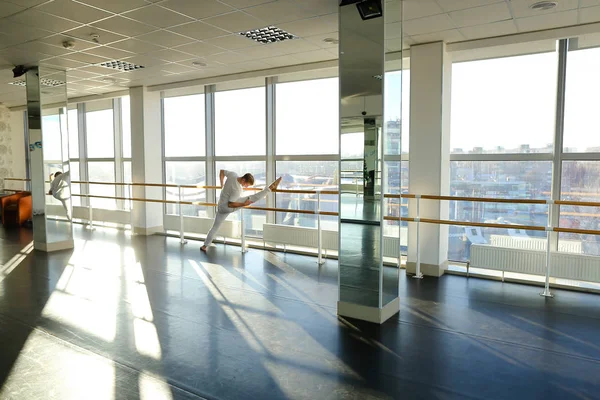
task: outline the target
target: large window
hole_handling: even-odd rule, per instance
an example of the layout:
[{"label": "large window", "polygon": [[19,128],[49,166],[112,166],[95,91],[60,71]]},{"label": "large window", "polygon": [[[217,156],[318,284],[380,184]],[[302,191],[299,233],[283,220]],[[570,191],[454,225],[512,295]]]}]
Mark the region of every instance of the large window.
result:
[{"label": "large window", "polygon": [[[89,181],[94,182],[114,182],[115,176],[115,166],[114,162],[102,161],[104,162],[88,162],[88,173]],[[115,197],[116,193],[114,185],[96,184],[89,185],[90,195],[101,196]],[[116,209],[116,202],[114,199],[94,198],[90,198],[91,204],[93,208]]]},{"label": "large window", "polygon": [[594,48],[569,52],[568,57],[566,80],[565,116],[563,147],[565,152],[593,152],[600,153],[600,114],[597,107],[600,90],[600,77],[598,73],[600,69],[600,48]]},{"label": "large window", "polygon": [[163,101],[164,114],[165,157],[205,156],[205,135],[204,98],[202,94],[196,95],[167,98]]},{"label": "large window", "polygon": [[68,134],[69,142],[69,158],[74,159],[79,159],[79,133],[78,116],[77,109],[72,109],[68,111],[68,128],[69,136]]},{"label": "large window", "polygon": [[451,142],[452,152],[457,154],[482,153],[551,153],[555,126],[556,82],[557,59],[555,53],[539,54],[460,63],[454,64],[452,69]]},{"label": "large window", "polygon": [[276,97],[276,130],[277,134],[276,151],[277,155],[334,154],[338,154],[339,140],[339,91],[337,78],[315,80],[277,84]]},{"label": "large window", "polygon": [[[525,199],[529,198],[550,199],[552,163],[548,161],[533,162],[529,161],[518,162],[514,161],[455,161],[451,163],[450,178],[450,195],[468,197]],[[533,231],[528,232],[518,231],[510,228],[510,224],[545,226],[548,220],[548,207],[544,205],[450,201],[450,219],[473,222],[480,222],[506,224],[507,228],[497,229],[450,226],[449,259],[456,261],[467,261],[470,256],[470,244],[497,244],[499,235],[520,238],[545,237],[545,232]]]},{"label": "large window", "polygon": [[131,159],[131,126],[130,103],[130,96],[126,96],[121,99],[121,116],[122,130],[121,134],[122,140],[122,155],[124,159]]},{"label": "large window", "polygon": [[253,156],[266,154],[266,120],[265,87],[217,92],[215,96],[215,147],[217,156]]},{"label": "large window", "polygon": [[114,126],[113,111],[112,108],[98,111],[87,112],[86,115],[87,149],[87,158],[109,158],[114,159],[115,155],[114,148]]},{"label": "large window", "polygon": [[[166,184],[173,184],[191,186],[206,186],[206,179],[205,162],[201,161],[166,161],[165,166]],[[202,188],[182,188],[182,201],[191,202],[206,202],[206,189]],[[196,217],[200,216],[205,217],[208,215],[206,206],[182,205],[182,212],[184,216],[191,216]],[[179,193],[178,188],[166,188],[166,200],[179,200]],[[167,204],[167,214],[178,214],[178,204]]]}]

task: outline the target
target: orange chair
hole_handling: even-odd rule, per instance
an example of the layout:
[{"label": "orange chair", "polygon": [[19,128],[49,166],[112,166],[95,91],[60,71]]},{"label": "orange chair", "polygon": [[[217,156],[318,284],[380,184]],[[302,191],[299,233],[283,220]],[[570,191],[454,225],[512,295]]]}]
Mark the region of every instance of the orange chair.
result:
[{"label": "orange chair", "polygon": [[2,224],[8,226],[22,225],[25,222],[32,219],[32,198],[30,192],[19,192],[12,195],[4,197],[0,199],[1,207],[1,214]]}]

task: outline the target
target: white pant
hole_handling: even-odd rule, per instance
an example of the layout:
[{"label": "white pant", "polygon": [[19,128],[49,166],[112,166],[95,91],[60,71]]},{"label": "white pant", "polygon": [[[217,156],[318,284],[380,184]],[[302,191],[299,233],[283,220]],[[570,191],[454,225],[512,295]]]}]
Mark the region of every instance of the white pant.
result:
[{"label": "white pant", "polygon": [[60,197],[54,197],[61,202],[66,212],[67,219],[70,221],[72,220],[71,213],[69,207],[68,208],[66,201],[69,199],[58,198]]},{"label": "white pant", "polygon": [[[219,206],[213,225],[208,233],[206,238],[204,242],[204,246],[209,246],[212,242],[218,231],[230,213],[235,211],[238,209],[225,206]],[[267,194],[271,192],[268,186],[264,188],[264,189],[250,196],[241,198],[236,200],[232,200],[232,202],[237,202],[244,203],[248,199],[253,203],[254,203],[264,198]]]}]

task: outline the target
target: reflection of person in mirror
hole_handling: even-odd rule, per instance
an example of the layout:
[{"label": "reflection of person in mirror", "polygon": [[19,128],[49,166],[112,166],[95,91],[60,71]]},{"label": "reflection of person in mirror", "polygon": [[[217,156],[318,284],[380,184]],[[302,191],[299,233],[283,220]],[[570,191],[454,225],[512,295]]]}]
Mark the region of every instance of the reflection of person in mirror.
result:
[{"label": "reflection of person in mirror", "polygon": [[60,201],[65,209],[67,218],[67,219],[72,222],[71,213],[66,201],[70,199],[70,186],[69,182],[70,178],[70,171],[63,173],[60,171],[58,171],[50,175],[51,186],[50,190],[48,194],[52,195],[56,199]]},{"label": "reflection of person in mirror", "polygon": [[277,188],[282,179],[281,177],[277,178],[274,182],[260,191],[250,196],[242,197],[243,189],[253,185],[255,180],[252,174],[247,173],[240,177],[234,172],[228,171],[221,169],[219,175],[221,189],[222,188],[218,203],[216,216],[213,225],[208,233],[201,250],[205,252],[207,248],[212,242],[220,227],[224,222],[229,214],[241,207],[247,206],[260,200],[267,196],[268,193]]}]

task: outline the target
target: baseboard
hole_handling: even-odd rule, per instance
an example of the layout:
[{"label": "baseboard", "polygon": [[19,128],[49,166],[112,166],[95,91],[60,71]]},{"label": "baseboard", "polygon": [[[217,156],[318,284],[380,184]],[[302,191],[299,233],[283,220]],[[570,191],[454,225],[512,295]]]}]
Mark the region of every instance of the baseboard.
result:
[{"label": "baseboard", "polygon": [[[438,265],[432,264],[420,263],[420,272],[425,276],[440,277],[444,274],[448,267],[448,261],[444,261],[443,263]],[[409,274],[416,274],[416,262],[408,261],[406,263],[406,272]]]},{"label": "baseboard", "polygon": [[148,236],[164,232],[164,230],[163,226],[157,226],[155,227],[146,228],[142,227],[134,227],[134,234]]},{"label": "baseboard", "polygon": [[396,298],[387,304],[382,308],[364,306],[346,302],[338,301],[338,316],[352,318],[374,323],[381,324],[399,312],[400,306],[399,298]]}]

